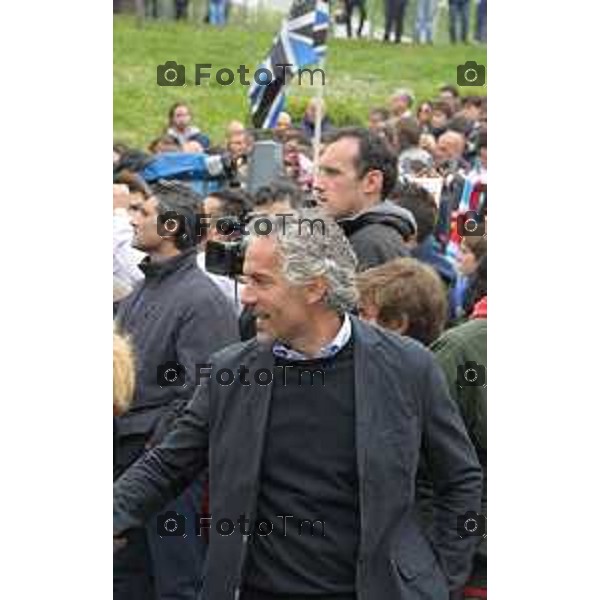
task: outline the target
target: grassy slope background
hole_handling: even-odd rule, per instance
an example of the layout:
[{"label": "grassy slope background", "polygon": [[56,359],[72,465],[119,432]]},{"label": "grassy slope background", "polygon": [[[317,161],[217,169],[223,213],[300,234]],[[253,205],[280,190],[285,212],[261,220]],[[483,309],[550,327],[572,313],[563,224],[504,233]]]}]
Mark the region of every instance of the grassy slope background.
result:
[{"label": "grassy slope background", "polygon": [[[241,63],[250,69],[248,80],[264,58],[279,27],[279,21],[271,17],[248,25],[233,24],[221,30],[188,22],[148,21],[143,29],[138,29],[131,17],[119,16],[114,18],[114,64],[113,79],[114,139],[143,147],[160,134],[165,124],[167,110],[174,101],[183,100],[189,103],[195,115],[195,122],[218,143],[223,139],[225,124],[235,118],[249,123],[247,89],[237,79],[231,86],[220,86],[215,79],[218,69],[227,67],[235,71]],[[366,122],[369,108],[385,104],[391,92],[398,87],[411,87],[420,100],[434,97],[442,83],[456,83],[456,66],[470,59],[486,65],[485,47],[440,45],[430,46],[405,46],[385,45],[378,41],[331,39],[325,66],[326,80],[325,94],[329,113],[337,125]],[[160,87],[156,81],[156,66],[172,59],[186,67],[186,85],[182,87]],[[303,85],[293,84],[288,95],[287,109],[295,119],[301,116],[306,99],[315,93],[305,78]],[[195,63],[212,63],[211,81],[204,80],[201,86],[194,86],[194,67]],[[464,94],[486,94],[486,87],[472,87],[462,89]]]}]

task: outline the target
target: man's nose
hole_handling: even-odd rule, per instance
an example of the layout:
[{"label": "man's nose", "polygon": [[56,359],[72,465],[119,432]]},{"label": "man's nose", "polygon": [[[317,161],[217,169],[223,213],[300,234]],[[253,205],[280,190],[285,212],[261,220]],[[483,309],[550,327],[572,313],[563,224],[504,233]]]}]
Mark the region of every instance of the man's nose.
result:
[{"label": "man's nose", "polygon": [[250,285],[246,285],[242,287],[240,298],[241,302],[244,306],[251,307],[256,304],[256,296],[252,290]]},{"label": "man's nose", "polygon": [[323,183],[322,175],[319,173],[317,173],[314,178],[313,188],[317,191],[323,191],[324,188]]}]

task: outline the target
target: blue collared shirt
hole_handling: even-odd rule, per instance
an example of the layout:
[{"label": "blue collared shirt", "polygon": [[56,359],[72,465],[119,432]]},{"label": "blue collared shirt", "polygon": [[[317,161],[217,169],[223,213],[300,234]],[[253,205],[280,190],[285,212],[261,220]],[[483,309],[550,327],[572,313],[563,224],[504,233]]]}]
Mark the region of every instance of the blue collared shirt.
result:
[{"label": "blue collared shirt", "polygon": [[352,331],[351,321],[348,314],[345,313],[343,322],[338,332],[332,341],[322,347],[316,355],[311,357],[297,351],[277,341],[273,346],[272,352],[275,357],[282,358],[289,361],[299,361],[312,360],[316,358],[326,358],[333,357],[343,349],[350,340]]}]

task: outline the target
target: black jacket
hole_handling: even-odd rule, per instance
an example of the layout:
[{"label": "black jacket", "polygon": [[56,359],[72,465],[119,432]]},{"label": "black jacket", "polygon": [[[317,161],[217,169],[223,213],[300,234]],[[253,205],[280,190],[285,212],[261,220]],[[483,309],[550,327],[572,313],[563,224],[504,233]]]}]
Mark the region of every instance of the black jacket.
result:
[{"label": "black jacket", "polygon": [[[146,277],[120,305],[117,320],[119,327],[130,337],[134,350],[136,370],[136,385],[130,411],[117,419],[118,438],[132,436],[149,438],[160,419],[179,407],[183,408],[194,392],[195,364],[207,362],[209,355],[227,345],[239,340],[236,316],[218,288],[197,266],[195,249],[191,249],[162,263],[142,262],[141,267]],[[168,361],[173,361],[185,367],[186,378],[184,387],[160,386],[157,379],[157,368]],[[116,457],[122,468],[135,457]]]},{"label": "black jacket", "polygon": [[[449,394],[445,379],[432,354],[416,342],[352,318],[355,368],[356,442],[361,527],[356,572],[357,600],[448,600],[449,589],[460,588],[469,573],[473,549],[473,538],[460,539],[457,533],[457,518],[469,510],[479,510],[482,472],[458,411]],[[141,524],[180,492],[208,463],[211,486],[212,524],[225,517],[234,520],[245,514],[253,531],[260,476],[261,458],[268,421],[271,388],[255,384],[253,374],[259,369],[273,369],[274,359],[270,348],[260,347],[255,339],[231,346],[212,357],[213,373],[223,367],[236,371],[242,364],[248,367],[251,386],[242,386],[237,378],[231,386],[218,386],[214,379],[197,389],[195,396],[164,441],[124,474],[114,488],[114,526],[116,535]],[[248,536],[241,535],[239,526],[230,536],[212,534],[206,569],[206,600],[236,600],[242,583]],[[430,466],[435,489],[435,520],[430,539],[422,532],[415,508],[415,478],[421,447]],[[187,524],[188,534],[193,534],[193,524]]]},{"label": "black jacket", "polygon": [[400,256],[410,256],[410,252],[404,243],[404,238],[417,231],[413,215],[407,210],[397,206],[389,201],[383,201],[370,209],[350,218],[338,221],[349,240],[357,256],[359,264],[358,269],[363,270],[380,265]]},{"label": "black jacket", "polygon": [[415,248],[412,251],[412,256],[417,259],[429,265],[434,268],[444,283],[449,288],[455,284],[457,276],[455,268],[452,264],[436,247],[436,242],[433,235],[429,235]]}]

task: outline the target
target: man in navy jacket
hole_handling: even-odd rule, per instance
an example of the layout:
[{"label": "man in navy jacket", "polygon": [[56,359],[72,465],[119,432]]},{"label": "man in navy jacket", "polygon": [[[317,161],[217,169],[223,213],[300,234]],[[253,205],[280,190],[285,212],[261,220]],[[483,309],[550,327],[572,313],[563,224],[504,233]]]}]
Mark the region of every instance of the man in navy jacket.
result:
[{"label": "man in navy jacket", "polygon": [[[195,364],[206,362],[211,353],[239,339],[235,312],[218,287],[197,267],[195,241],[191,228],[197,197],[184,184],[177,182],[160,182],[151,186],[152,196],[133,196],[129,207],[134,234],[133,245],[148,255],[140,265],[145,277],[121,304],[117,316],[118,328],[130,338],[134,349],[136,369],[136,384],[130,410],[116,419],[115,476],[122,477],[128,467],[165,434],[177,414],[181,412],[194,391]],[[202,539],[190,538],[184,543],[171,539],[159,539],[155,524],[151,525],[145,532],[141,528],[132,532],[129,542],[122,552],[115,556],[114,599],[146,600],[153,579],[157,598],[196,600],[199,583],[198,566],[202,561],[205,550]],[[174,502],[173,509],[192,514],[200,502],[200,483],[195,477]],[[177,235],[161,236],[160,214],[170,210],[185,218]]]},{"label": "man in navy jacket", "polygon": [[[475,453],[441,371],[431,353],[416,342],[362,322],[348,314],[358,299],[353,279],[357,261],[343,232],[332,220],[315,211],[302,211],[298,217],[275,223],[271,235],[251,235],[245,254],[243,302],[257,314],[257,337],[213,354],[210,373],[166,438],[116,483],[114,493],[114,532],[117,536],[144,523],[208,465],[211,485],[211,532],[204,593],[205,600],[325,599],[348,600],[448,600],[450,593],[459,590],[469,573],[474,542],[456,531],[463,514],[479,510],[482,473]],[[415,505],[415,478],[421,450],[432,472],[434,521],[427,534],[420,524]],[[193,536],[194,525],[171,515],[174,528]]]}]

